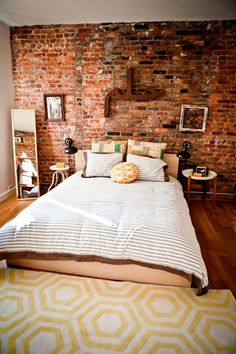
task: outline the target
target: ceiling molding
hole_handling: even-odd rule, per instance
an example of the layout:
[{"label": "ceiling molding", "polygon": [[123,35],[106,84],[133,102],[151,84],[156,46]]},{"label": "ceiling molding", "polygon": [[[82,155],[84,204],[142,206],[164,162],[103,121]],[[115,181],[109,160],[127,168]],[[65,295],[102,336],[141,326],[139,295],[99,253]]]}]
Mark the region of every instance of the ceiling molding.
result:
[{"label": "ceiling molding", "polygon": [[0,21],[10,26],[61,24],[95,23],[116,22],[130,22],[161,21],[204,20],[231,20],[236,18],[236,0],[65,0],[0,0]]}]

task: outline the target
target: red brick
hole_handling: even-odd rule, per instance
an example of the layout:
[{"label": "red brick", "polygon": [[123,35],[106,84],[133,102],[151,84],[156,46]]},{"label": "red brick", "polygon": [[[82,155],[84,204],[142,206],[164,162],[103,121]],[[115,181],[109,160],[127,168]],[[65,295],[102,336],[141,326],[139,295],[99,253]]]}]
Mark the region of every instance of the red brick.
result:
[{"label": "red brick", "polygon": [[[217,190],[221,192],[234,192],[236,179],[234,171],[235,137],[235,97],[236,83],[233,75],[235,67],[234,47],[235,21],[228,29],[222,21],[202,22],[168,22],[163,29],[162,23],[149,22],[142,25],[128,24],[92,24],[35,26],[15,27],[11,28],[12,63],[13,68],[16,108],[35,108],[38,140],[40,183],[49,183],[51,178],[49,166],[57,160],[66,161],[67,157],[64,153],[64,137],[71,137],[78,147],[90,148],[91,138],[107,138],[107,132],[114,131],[120,133],[119,138],[127,139],[132,136],[141,140],[158,141],[162,140],[168,142],[168,152],[179,152],[184,139],[192,142],[191,161],[200,161],[225,176],[224,183],[220,180]],[[133,77],[133,93],[144,92],[148,86],[164,90],[154,101],[111,101],[111,116],[104,119],[104,104],[105,96],[112,88],[117,87],[123,92],[127,89],[127,69],[130,65],[136,68]],[[206,133],[183,133],[178,130],[181,104],[196,104],[210,107]],[[52,123],[45,121],[43,93],[65,93],[65,121]],[[176,129],[163,128],[163,124],[172,124],[176,123]],[[153,73],[164,70],[166,75]],[[188,89],[186,93],[180,94],[182,88]],[[183,45],[194,49],[182,50]]]}]

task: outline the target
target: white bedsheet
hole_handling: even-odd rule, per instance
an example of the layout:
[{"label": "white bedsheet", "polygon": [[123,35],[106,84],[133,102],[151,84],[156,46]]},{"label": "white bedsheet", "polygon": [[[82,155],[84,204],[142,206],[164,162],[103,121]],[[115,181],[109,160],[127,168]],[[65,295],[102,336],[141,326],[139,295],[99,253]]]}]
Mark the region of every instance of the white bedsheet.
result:
[{"label": "white bedsheet", "polygon": [[0,230],[0,259],[7,258],[8,254],[24,252],[68,254],[79,256],[94,256],[117,260],[128,260],[167,267],[195,276],[200,282],[200,288],[205,288],[208,284],[207,272],[190,218],[188,207],[184,198],[181,185],[174,178],[170,178],[170,182],[158,182],[136,181],[130,184],[117,184],[109,178],[82,178],[78,171],[54,189],[37,200]]}]

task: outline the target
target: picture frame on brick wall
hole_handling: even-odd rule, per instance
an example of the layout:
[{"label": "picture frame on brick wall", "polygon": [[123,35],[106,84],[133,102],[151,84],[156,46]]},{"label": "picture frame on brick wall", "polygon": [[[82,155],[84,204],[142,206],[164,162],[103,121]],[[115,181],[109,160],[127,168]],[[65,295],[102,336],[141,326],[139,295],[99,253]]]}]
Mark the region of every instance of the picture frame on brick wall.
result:
[{"label": "picture frame on brick wall", "polygon": [[182,105],[181,108],[180,120],[179,131],[201,132],[204,132],[206,129],[206,125],[208,113],[208,107],[193,105]]},{"label": "picture frame on brick wall", "polygon": [[64,121],[64,95],[62,94],[44,94],[45,117],[46,120],[50,122],[60,121]]}]

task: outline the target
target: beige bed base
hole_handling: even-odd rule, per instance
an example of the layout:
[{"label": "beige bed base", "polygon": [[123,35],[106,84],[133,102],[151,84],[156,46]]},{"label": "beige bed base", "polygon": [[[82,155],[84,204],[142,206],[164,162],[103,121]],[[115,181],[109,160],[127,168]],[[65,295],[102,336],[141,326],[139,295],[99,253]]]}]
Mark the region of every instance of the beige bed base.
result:
[{"label": "beige bed base", "polygon": [[98,262],[78,262],[71,260],[55,260],[51,261],[26,259],[27,260],[19,259],[11,259],[7,260],[7,266],[16,266],[22,268],[33,269],[68,274],[115,280],[129,281],[162,285],[189,287],[191,286],[191,281],[180,275],[163,270],[155,269],[134,264],[123,264],[119,265],[115,264],[110,264]]},{"label": "beige bed base", "polygon": [[[99,262],[78,262],[71,260],[55,260],[51,261],[26,259],[9,259],[6,263],[10,266],[15,266],[23,268],[33,269],[85,276],[108,279],[130,281],[163,285],[190,287],[192,282],[180,275],[174,274],[164,270],[155,269],[134,264],[121,264],[123,265],[101,263]],[[179,160],[175,154],[167,154],[165,156],[165,160],[168,165],[168,169],[167,171],[172,177],[177,177]],[[83,150],[79,150],[75,155],[75,163],[76,171],[83,169],[85,163],[84,158]]]}]

